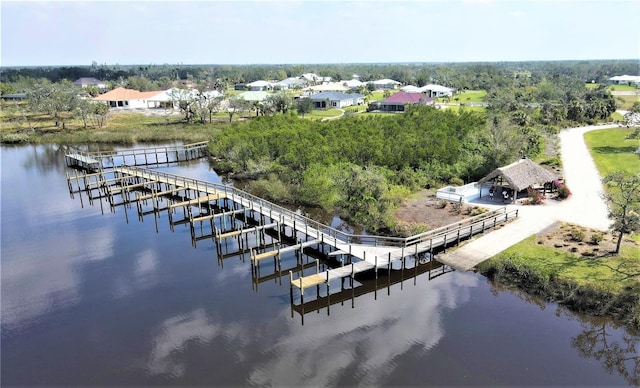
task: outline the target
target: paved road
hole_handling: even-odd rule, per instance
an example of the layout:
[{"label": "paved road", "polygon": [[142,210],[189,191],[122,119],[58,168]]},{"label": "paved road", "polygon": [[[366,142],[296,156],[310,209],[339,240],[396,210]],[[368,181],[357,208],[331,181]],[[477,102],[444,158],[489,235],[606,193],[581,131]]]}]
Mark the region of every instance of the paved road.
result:
[{"label": "paved road", "polygon": [[438,260],[459,270],[469,270],[478,264],[526,238],[542,230],[557,221],[563,221],[601,230],[607,230],[611,223],[608,217],[608,210],[602,197],[603,189],[600,176],[589,153],[583,137],[584,133],[592,130],[601,129],[617,128],[619,125],[601,125],[587,127],[569,128],[561,131],[559,135],[565,182],[573,194],[565,201],[546,201],[544,205],[538,206],[531,206],[509,205],[510,208],[516,207],[519,211],[519,218],[500,229],[471,241],[457,249],[438,255]]}]

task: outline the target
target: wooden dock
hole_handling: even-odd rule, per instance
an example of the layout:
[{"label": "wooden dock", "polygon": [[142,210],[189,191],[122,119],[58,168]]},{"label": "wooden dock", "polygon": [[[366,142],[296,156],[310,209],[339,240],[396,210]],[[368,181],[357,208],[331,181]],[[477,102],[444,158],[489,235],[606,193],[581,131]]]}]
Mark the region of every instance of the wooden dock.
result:
[{"label": "wooden dock", "polygon": [[[380,270],[390,271],[395,263],[404,263],[409,256],[414,258],[424,255],[437,260],[435,254],[517,217],[517,210],[509,211],[504,207],[440,228],[406,238],[349,234],[308,218],[302,215],[230,186],[194,179],[147,168],[127,166],[119,166],[111,169],[108,174],[104,172],[73,177],[68,176],[70,192],[74,189],[71,182],[75,181],[80,189],[82,181],[86,189],[91,190],[96,187],[106,188],[107,195],[122,194],[137,187],[146,189],[146,193],[136,193],[139,214],[144,214],[141,202],[152,199],[154,211],[166,210],[173,226],[172,214],[181,207],[190,225],[192,240],[196,240],[194,224],[209,220],[212,233],[205,235],[218,243],[224,239],[237,238],[240,244],[242,236],[252,233],[256,234],[256,246],[264,245],[264,235],[269,228],[277,238],[272,250],[262,251],[250,250],[250,259],[252,267],[259,269],[260,262],[273,257],[275,270],[281,272],[281,255],[293,251],[300,252],[315,245],[323,254],[327,248],[327,257],[347,257],[350,264],[320,271],[318,264],[313,274],[301,272],[296,279],[291,271],[289,280],[292,296],[294,288],[299,290],[301,298],[306,288],[325,284],[328,289],[331,282],[336,279],[353,278],[360,273],[371,272],[377,277]],[[158,209],[159,198],[171,198],[177,192],[184,192],[183,199]],[[298,242],[282,248],[280,243],[285,238]],[[295,268],[309,268],[298,263]],[[213,208],[222,210],[212,214]],[[254,224],[246,224],[250,218]],[[447,262],[452,266],[456,263]]]},{"label": "wooden dock", "polygon": [[65,155],[66,165],[70,167],[78,167],[90,171],[97,171],[108,168],[127,165],[131,166],[152,165],[161,165],[191,160],[199,158],[206,155],[208,151],[208,141],[181,145],[144,148],[92,152],[78,151]]}]

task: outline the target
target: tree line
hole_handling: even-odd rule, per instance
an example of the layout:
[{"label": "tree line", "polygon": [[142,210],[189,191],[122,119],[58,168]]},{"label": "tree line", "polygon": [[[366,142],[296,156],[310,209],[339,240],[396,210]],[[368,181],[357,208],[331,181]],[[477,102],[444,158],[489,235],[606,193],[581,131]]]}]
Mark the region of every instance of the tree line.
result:
[{"label": "tree line", "polygon": [[638,74],[638,60],[600,60],[595,61],[539,61],[517,62],[466,63],[349,64],[303,64],[261,65],[180,65],[173,64],[113,65],[93,63],[89,66],[43,67],[0,67],[0,79],[2,83],[16,85],[16,92],[24,92],[23,86],[30,79],[47,79],[51,82],[57,82],[65,79],[73,81],[82,77],[93,77],[120,86],[126,85],[140,91],[161,89],[178,79],[214,85],[225,86],[252,82],[258,80],[280,80],[290,77],[298,77],[305,72],[331,77],[335,80],[348,80],[357,74],[362,81],[390,78],[406,84],[421,86],[432,82],[462,90],[489,90],[515,86],[525,80],[535,85],[545,78],[564,77],[585,82],[605,83],[612,76],[624,74]]},{"label": "tree line", "polygon": [[[269,199],[320,207],[329,210],[342,209],[344,216],[372,230],[384,228],[392,224],[387,212],[410,192],[452,181],[456,182],[476,180],[498,166],[508,163],[521,156],[536,156],[541,148],[530,147],[531,140],[525,132],[502,119],[487,121],[481,113],[464,110],[458,112],[426,106],[408,106],[405,114],[390,116],[350,116],[343,119],[323,122],[301,119],[293,113],[259,117],[247,122],[237,122],[221,131],[211,143],[210,150],[217,161],[216,170],[252,179],[251,190]],[[508,139],[508,144],[503,144],[502,139]]]}]

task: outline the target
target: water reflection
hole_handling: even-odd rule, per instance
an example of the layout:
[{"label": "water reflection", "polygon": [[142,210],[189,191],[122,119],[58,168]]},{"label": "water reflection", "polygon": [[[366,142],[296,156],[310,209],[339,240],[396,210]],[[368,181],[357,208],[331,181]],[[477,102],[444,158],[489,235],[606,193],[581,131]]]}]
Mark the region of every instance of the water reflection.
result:
[{"label": "water reflection", "polygon": [[[568,313],[554,314],[557,306],[493,287],[477,274],[454,272],[435,277],[443,267],[413,267],[411,263],[388,277],[358,277],[342,296],[340,284],[331,284],[331,299],[322,287],[316,303],[310,290],[305,306],[291,306],[287,270],[296,267],[300,261],[292,251],[283,258],[281,271],[270,262],[261,263],[257,277],[252,271],[247,248],[274,249],[268,245],[278,238],[267,235],[257,245],[254,233],[239,239],[227,239],[219,247],[213,239],[201,239],[193,249],[189,222],[171,226],[166,209],[138,217],[136,207],[116,206],[113,213],[106,198],[89,201],[85,193],[70,200],[63,163],[52,162],[55,146],[2,147],[2,249],[1,253],[2,321],[2,386],[59,385],[145,386],[149,385],[304,386],[544,385],[549,386],[638,384],[638,337],[609,322],[586,320]],[[214,173],[205,162],[171,167],[176,174],[214,180]],[[315,259],[320,259],[320,265],[338,265],[311,249],[304,252],[302,272],[315,271]]]},{"label": "water reflection", "polygon": [[572,345],[583,357],[595,359],[600,362],[606,371],[610,374],[616,373],[623,377],[627,383],[633,386],[640,386],[640,334],[636,332],[624,331],[621,338],[616,326],[612,322],[608,322],[604,320],[590,319],[585,319],[581,323],[584,332],[573,338]]}]

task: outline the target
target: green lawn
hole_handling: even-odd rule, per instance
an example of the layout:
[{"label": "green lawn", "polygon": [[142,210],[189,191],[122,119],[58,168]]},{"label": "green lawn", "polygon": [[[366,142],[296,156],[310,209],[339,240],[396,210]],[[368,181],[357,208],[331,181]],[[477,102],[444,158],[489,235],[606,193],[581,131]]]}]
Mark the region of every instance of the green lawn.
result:
[{"label": "green lawn", "polygon": [[601,175],[604,176],[614,171],[619,170],[634,174],[640,172],[640,157],[634,153],[640,145],[640,141],[636,139],[626,139],[624,138],[635,130],[629,128],[618,128],[614,129],[599,130],[587,132],[584,137],[587,145],[594,159],[594,161]]},{"label": "green lawn", "polygon": [[632,109],[631,108],[635,102],[640,102],[640,96],[636,95],[617,95],[615,96],[614,96],[616,103],[616,105],[617,109],[626,110]]},{"label": "green lawn", "polygon": [[484,102],[487,92],[484,90],[468,90],[459,94],[455,94],[451,100],[457,102],[463,103],[472,102]]},{"label": "green lawn", "polygon": [[341,115],[343,111],[333,108],[335,109],[329,109],[325,110],[319,109],[313,109],[310,113],[305,115],[304,117],[307,118],[311,119],[324,118],[336,117]]},{"label": "green lawn", "polygon": [[[640,245],[622,244],[621,255],[598,258],[585,257],[559,249],[538,244],[536,234],[528,238],[500,253],[497,258],[508,261],[518,267],[527,267],[536,273],[547,279],[551,277],[572,281],[579,285],[586,286],[591,286],[597,289],[613,292],[619,292],[630,286],[638,285],[638,276],[630,277],[624,273],[640,273]],[[640,242],[640,236],[634,235],[635,241]],[[625,271],[617,271],[618,267]]]},{"label": "green lawn", "polygon": [[623,122],[624,120],[624,116],[621,114],[617,112],[613,112],[610,116],[613,121],[616,122]]},{"label": "green lawn", "polygon": [[[383,90],[374,90],[369,97],[369,101],[371,102],[385,99],[384,95],[385,91]],[[387,91],[392,95],[400,91],[400,89],[391,89]]]},{"label": "green lawn", "polygon": [[638,91],[638,88],[634,86],[628,85],[610,85],[608,88],[612,91]]}]

